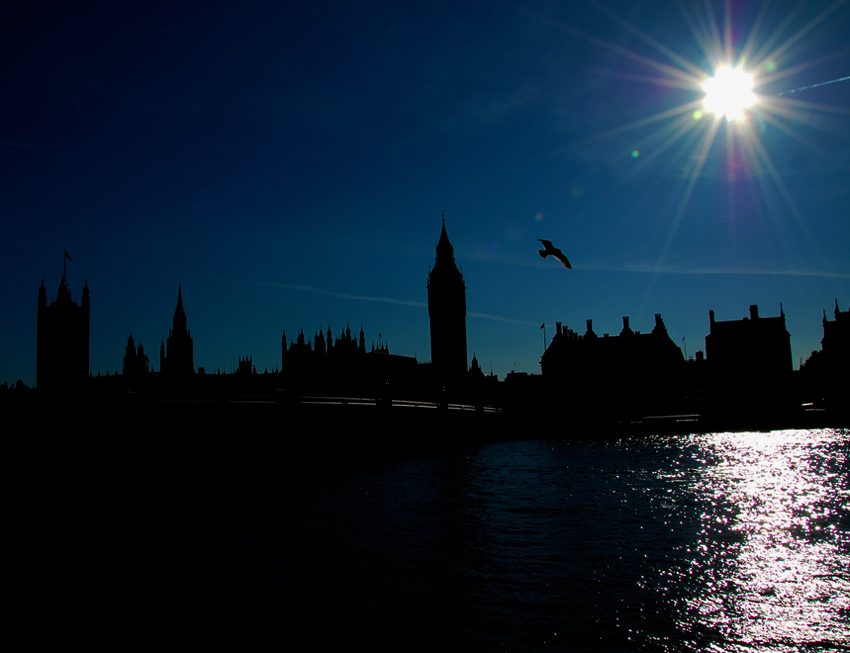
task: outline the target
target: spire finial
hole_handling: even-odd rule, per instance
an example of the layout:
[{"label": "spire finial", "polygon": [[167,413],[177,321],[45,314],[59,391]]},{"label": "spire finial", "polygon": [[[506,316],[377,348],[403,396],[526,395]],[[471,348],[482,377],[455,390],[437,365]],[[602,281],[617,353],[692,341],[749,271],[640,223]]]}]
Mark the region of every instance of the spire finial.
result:
[{"label": "spire finial", "polygon": [[63,261],[63,266],[62,281],[64,284],[66,277],[66,260],[71,260],[71,257],[68,252],[66,248],[63,248],[64,252]]}]

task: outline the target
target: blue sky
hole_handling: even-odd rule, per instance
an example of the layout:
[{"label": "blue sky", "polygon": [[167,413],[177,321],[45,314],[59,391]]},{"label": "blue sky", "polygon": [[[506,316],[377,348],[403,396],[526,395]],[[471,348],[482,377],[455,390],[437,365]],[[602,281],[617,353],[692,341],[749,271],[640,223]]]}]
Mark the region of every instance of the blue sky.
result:
[{"label": "blue sky", "polygon": [[[556,320],[583,333],[588,318],[598,333],[618,333],[627,314],[634,330],[651,330],[655,313],[662,313],[672,338],[692,355],[704,346],[710,308],[720,320],[743,318],[752,303],[771,316],[784,306],[796,364],[820,346],[822,309],[850,305],[850,81],[836,81],[850,75],[850,2],[711,3],[640,0],[512,3],[485,1],[415,3],[365,2],[34,3],[2,11],[0,49],[0,269],[3,273],[0,381],[35,383],[36,300],[41,278],[54,297],[67,247],[69,285],[76,300],[87,278],[92,297],[90,366],[93,373],[119,370],[128,334],[144,344],[158,370],[158,346],[169,330],[179,282],[195,345],[195,364],[211,371],[233,369],[241,356],[252,356],[259,371],[279,365],[281,333],[363,327],[368,343],[382,335],[392,352],[430,360],[425,284],[445,210],[447,229],[467,283],[469,354],[502,377],[511,370],[538,373],[545,333],[551,339]],[[725,56],[753,71],[761,98],[742,125],[699,115],[700,83]],[[572,271],[537,256],[538,238],[550,239],[570,257]]]}]

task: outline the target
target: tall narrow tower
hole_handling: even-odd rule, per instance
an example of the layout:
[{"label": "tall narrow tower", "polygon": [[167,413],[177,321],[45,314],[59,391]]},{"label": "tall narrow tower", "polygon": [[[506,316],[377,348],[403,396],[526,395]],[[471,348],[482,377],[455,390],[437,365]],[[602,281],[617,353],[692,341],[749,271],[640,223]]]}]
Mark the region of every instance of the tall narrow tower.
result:
[{"label": "tall narrow tower", "polygon": [[166,347],[161,347],[161,372],[171,376],[186,376],[194,374],[193,342],[190,331],[187,327],[187,318],[183,307],[181,286],[178,285],[177,305],[173,317],[173,326],[169,333],[166,343]]},{"label": "tall narrow tower", "polygon": [[430,324],[431,360],[437,374],[442,381],[450,381],[463,378],[468,369],[467,355],[465,286],[462,274],[455,263],[453,248],[448,238],[445,226],[445,216],[443,212],[441,234],[436,247],[436,261],[428,277],[427,289]]},{"label": "tall narrow tower", "polygon": [[82,298],[79,305],[71,299],[64,270],[55,300],[48,305],[43,279],[39,290],[37,322],[37,369],[36,383],[39,390],[69,392],[78,390],[87,379],[89,374],[89,340],[90,306],[89,288],[85,282],[82,292]]}]

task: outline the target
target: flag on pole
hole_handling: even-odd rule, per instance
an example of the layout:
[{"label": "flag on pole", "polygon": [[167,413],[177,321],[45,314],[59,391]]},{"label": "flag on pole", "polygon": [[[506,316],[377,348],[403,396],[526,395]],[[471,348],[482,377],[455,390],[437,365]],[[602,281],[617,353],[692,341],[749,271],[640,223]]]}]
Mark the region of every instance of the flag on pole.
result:
[{"label": "flag on pole", "polygon": [[67,249],[64,250],[64,255],[68,260],[72,260],[71,257],[67,251]]}]

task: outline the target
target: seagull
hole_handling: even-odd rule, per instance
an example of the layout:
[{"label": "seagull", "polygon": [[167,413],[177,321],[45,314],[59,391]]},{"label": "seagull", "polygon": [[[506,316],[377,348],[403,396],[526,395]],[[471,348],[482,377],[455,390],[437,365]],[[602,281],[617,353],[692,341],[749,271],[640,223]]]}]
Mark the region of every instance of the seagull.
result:
[{"label": "seagull", "polygon": [[564,267],[571,269],[570,262],[560,249],[553,246],[551,241],[543,239],[538,239],[543,245],[544,249],[537,250],[542,258],[547,258],[547,256],[551,255],[559,261],[561,262]]}]

